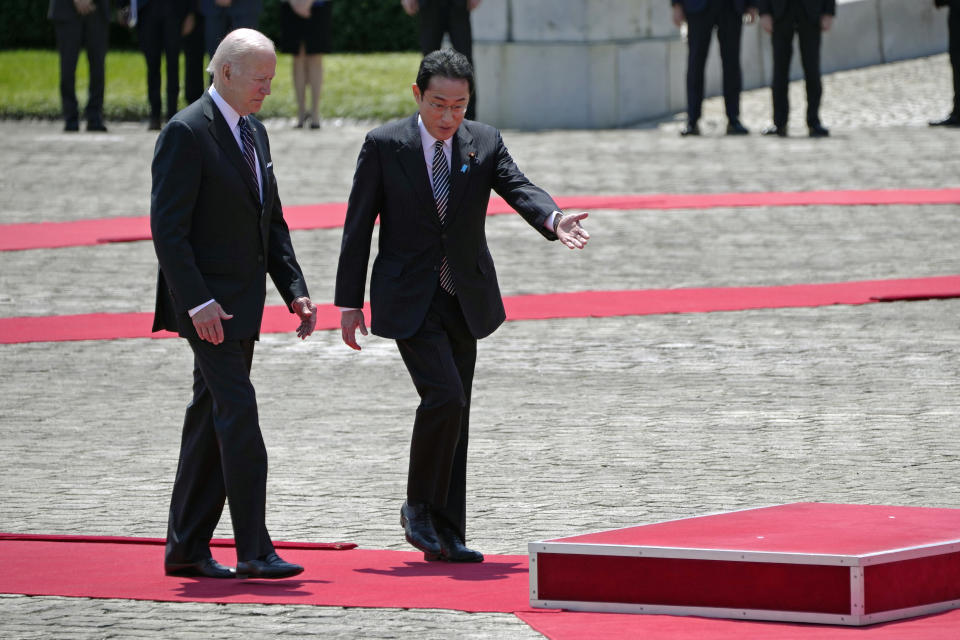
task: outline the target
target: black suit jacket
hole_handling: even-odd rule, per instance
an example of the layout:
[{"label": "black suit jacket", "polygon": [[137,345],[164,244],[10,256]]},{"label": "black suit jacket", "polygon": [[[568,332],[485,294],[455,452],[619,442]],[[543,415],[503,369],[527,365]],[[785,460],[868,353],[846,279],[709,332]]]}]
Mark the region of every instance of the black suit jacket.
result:
[{"label": "black suit jacket", "polygon": [[416,116],[390,123],[369,132],[360,152],[346,217],[336,282],[335,304],[341,307],[362,308],[372,232],[378,213],[380,218],[379,251],[372,270],[370,290],[373,334],[398,340],[413,335],[420,327],[438,285],[440,258],[446,253],[459,301],[471,333],[479,339],[493,332],[506,318],[493,262],[485,237],[486,212],[491,189],[500,195],[546,238],[553,240],[557,237],[543,225],[557,207],[551,196],[528,181],[512,160],[496,128],[465,119],[452,140],[450,192],[446,225],[440,224],[428,175]]},{"label": "black suit jacket", "polygon": [[287,305],[300,296],[309,296],[304,278],[293,251],[289,231],[282,214],[266,131],[261,123],[250,117],[262,179],[263,204],[244,177],[245,161],[230,128],[208,91],[202,97],[172,118],[157,140],[152,168],[151,228],[159,265],[154,331],[165,329],[178,332],[182,337],[197,337],[188,310],[214,298],[234,318],[223,322],[225,339],[242,339],[258,337],[264,306],[266,272],[270,275]]},{"label": "black suit jacket", "polygon": [[[807,16],[814,20],[819,20],[820,16],[825,15],[835,15],[836,11],[836,0],[802,0]],[[771,14],[774,19],[779,19],[785,12],[791,0],[758,0],[759,14]]]},{"label": "black suit jacket", "polygon": [[[73,0],[50,0],[48,8],[48,19],[56,21],[62,21],[75,20],[81,17],[77,11],[75,6]],[[105,20],[109,18],[109,0],[96,0],[96,13],[100,14]]]}]

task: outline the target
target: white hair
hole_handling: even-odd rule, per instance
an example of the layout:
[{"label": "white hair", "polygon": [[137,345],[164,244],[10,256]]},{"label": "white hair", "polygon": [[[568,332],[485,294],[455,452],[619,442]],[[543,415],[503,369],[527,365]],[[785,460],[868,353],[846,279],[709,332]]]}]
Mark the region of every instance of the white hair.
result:
[{"label": "white hair", "polygon": [[268,50],[275,53],[275,46],[272,40],[260,32],[253,29],[241,28],[230,32],[223,39],[217,48],[208,65],[207,72],[213,75],[213,80],[217,81],[222,69],[225,64],[233,66],[242,64],[245,58],[253,53]]}]

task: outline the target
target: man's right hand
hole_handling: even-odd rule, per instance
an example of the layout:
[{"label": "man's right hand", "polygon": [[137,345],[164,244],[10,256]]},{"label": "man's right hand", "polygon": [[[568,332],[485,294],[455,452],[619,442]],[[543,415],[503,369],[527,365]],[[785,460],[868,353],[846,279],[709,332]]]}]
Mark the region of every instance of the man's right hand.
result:
[{"label": "man's right hand", "polygon": [[773,18],[771,14],[760,14],[760,25],[765,32],[772,35],[773,29]]},{"label": "man's right hand", "polygon": [[673,10],[673,21],[676,27],[680,27],[686,21],[685,14],[683,8],[681,4],[674,4],[672,8]]},{"label": "man's right hand", "polygon": [[200,339],[207,341],[215,345],[221,344],[224,339],[224,334],[222,324],[222,320],[228,320],[234,317],[227,313],[218,303],[214,301],[199,311],[192,317],[192,321]]},{"label": "man's right hand", "polygon": [[77,11],[80,15],[85,16],[91,13],[96,10],[96,6],[92,0],[74,0],[74,5]]},{"label": "man's right hand", "polygon": [[401,0],[401,3],[404,10],[408,15],[413,16],[418,13],[419,9],[419,4],[418,0]]},{"label": "man's right hand", "polygon": [[356,309],[349,309],[341,312],[341,324],[342,338],[345,344],[356,350],[362,350],[356,339],[356,331],[358,328],[363,336],[368,335],[362,310]]}]

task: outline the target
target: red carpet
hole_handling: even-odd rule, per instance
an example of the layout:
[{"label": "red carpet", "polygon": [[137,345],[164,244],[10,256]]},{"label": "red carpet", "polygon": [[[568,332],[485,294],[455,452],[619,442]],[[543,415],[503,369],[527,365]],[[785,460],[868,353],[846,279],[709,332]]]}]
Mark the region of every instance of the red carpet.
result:
[{"label": "red carpet", "polygon": [[[354,549],[332,552],[336,544],[280,543],[283,557],[306,566],[306,572],[292,579],[272,581],[255,580],[233,581],[168,577],[162,574],[162,540],[148,539],[56,536],[28,536],[0,534],[0,593],[162,601],[317,605],[350,607],[451,609],[461,611],[514,613],[540,633],[556,640],[591,638],[654,638],[662,640],[822,640],[857,638],[872,640],[954,640],[960,636],[960,611],[858,629],[778,623],[737,621],[684,617],[584,613],[530,609],[527,556],[489,556],[483,564],[457,565],[424,562],[417,552]],[[235,559],[232,547],[214,546],[214,557],[231,565]]]},{"label": "red carpet", "polygon": [[[565,210],[630,209],[678,209],[731,207],[895,205],[960,204],[960,188],[935,189],[846,190],[836,191],[780,192],[700,194],[644,194],[601,196],[569,196],[556,198],[558,203]],[[92,245],[104,243],[150,240],[149,218],[145,216],[95,219],[53,223],[27,223],[0,225],[0,251],[5,251]],[[325,203],[285,207],[284,214],[290,228],[298,230],[342,227],[347,203]],[[500,197],[492,197],[488,209],[489,216],[513,212]]]},{"label": "red carpet", "polygon": [[[778,286],[605,291],[593,291],[508,297],[504,299],[508,321],[559,318],[603,317],[676,313],[691,313],[775,308],[824,306],[841,304],[852,305],[894,301],[960,297],[960,275],[935,277]],[[170,332],[151,333],[152,313],[104,313],[62,316],[11,317],[0,319],[0,344],[32,342],[174,337]],[[294,332],[298,323],[285,307],[275,306],[266,308],[262,328],[263,333]],[[339,329],[339,310],[332,305],[318,305],[317,330]]]}]

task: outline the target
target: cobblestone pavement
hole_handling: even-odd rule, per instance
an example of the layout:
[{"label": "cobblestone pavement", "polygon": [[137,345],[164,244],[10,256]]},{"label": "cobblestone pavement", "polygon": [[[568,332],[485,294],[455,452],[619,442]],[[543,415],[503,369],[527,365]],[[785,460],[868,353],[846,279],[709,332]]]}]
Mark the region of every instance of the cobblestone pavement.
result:
[{"label": "cobblestone pavement", "polygon": [[[960,468],[958,370],[960,300],[861,306],[509,323],[480,344],[471,442],[469,540],[486,553],[524,553],[530,540],[795,500],[960,507],[952,482]],[[163,536],[191,360],[180,340],[33,343],[0,346],[0,456],[0,531],[35,533]],[[719,99],[707,101],[702,139],[679,138],[679,118],[624,131],[504,132],[505,141],[528,176],[555,194],[960,187],[960,131],[929,129],[924,122],[942,115],[949,98],[949,66],[944,55],[826,76],[823,115],[832,137],[727,138]],[[883,206],[591,212],[592,244],[580,254],[543,241],[517,217],[496,216],[487,224],[504,294],[603,289],[783,284],[958,274],[959,206]],[[396,521],[404,493],[406,454],[416,396],[392,342],[370,337],[359,355],[342,345],[336,332],[318,333],[302,344],[291,334],[264,336],[253,371],[271,463],[268,521],[275,540],[351,540],[369,548],[407,549]],[[318,637],[533,638],[539,636],[512,615],[413,610],[165,603],[13,596],[0,596],[0,634],[15,638]],[[0,121],[1,223],[147,214],[153,135],[136,124],[111,123],[109,135],[62,135],[56,123]],[[155,274],[152,246],[144,243],[0,253],[0,317],[151,309]],[[345,201],[365,124],[331,123],[313,133],[270,121],[274,159],[285,204]],[[340,230],[295,231],[293,239],[316,301],[330,302]],[[744,122],[754,131],[769,123],[769,91],[743,94]],[[802,124],[802,83],[793,83],[795,124]]]}]

